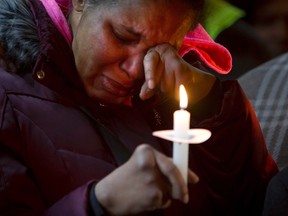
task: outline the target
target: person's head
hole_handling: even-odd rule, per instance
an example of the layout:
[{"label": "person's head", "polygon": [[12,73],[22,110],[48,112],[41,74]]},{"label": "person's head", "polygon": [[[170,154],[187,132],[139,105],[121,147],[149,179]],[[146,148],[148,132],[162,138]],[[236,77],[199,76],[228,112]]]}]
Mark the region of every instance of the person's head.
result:
[{"label": "person's head", "polygon": [[251,23],[255,28],[258,34],[262,37],[263,41],[267,43],[267,45],[275,56],[288,51],[288,7],[287,0],[262,0],[260,4],[256,7],[254,12],[251,16]]},{"label": "person's head", "polygon": [[228,0],[228,1],[242,9],[246,12],[245,20],[254,27],[259,36],[262,38],[264,43],[266,43],[273,56],[275,56],[288,51],[288,7],[287,0]]},{"label": "person's head", "polygon": [[187,32],[196,26],[203,7],[203,0],[100,0],[73,0],[73,7],[70,17],[70,22],[73,34],[73,38],[72,47],[78,72],[87,93],[90,97],[105,103],[121,103],[128,98],[139,81],[143,79],[143,59],[148,49],[158,44],[169,43],[177,49],[180,48],[182,40]]}]

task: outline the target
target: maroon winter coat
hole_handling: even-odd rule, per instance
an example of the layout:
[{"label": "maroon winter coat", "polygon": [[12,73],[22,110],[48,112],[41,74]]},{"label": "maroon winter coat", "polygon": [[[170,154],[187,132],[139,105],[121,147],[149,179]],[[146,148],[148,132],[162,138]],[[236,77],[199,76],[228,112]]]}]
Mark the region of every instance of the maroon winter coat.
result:
[{"label": "maroon winter coat", "polygon": [[[91,214],[90,208],[89,193],[91,185],[104,177],[119,165],[97,130],[95,121],[84,113],[79,107],[83,107],[108,127],[122,142],[131,153],[140,143],[148,143],[171,157],[171,143],[162,141],[152,136],[152,130],[172,129],[172,117],[177,105],[174,101],[165,100],[160,103],[157,99],[143,103],[135,99],[132,107],[122,106],[115,108],[103,108],[86,96],[77,76],[71,48],[56,30],[42,7],[38,5],[34,12],[41,40],[41,52],[33,70],[21,76],[0,70],[0,215],[26,216],[47,214],[52,215],[82,216]],[[277,172],[277,167],[269,155],[257,120],[249,102],[236,81],[227,81],[221,84],[216,83],[212,92],[202,101],[189,108],[192,117],[191,127],[208,128],[212,133],[212,137],[203,144],[191,146],[189,167],[199,175],[201,181],[195,185],[190,185],[190,202],[185,205],[173,200],[172,207],[153,214],[167,216],[186,215],[260,215],[266,186],[271,177]]]}]

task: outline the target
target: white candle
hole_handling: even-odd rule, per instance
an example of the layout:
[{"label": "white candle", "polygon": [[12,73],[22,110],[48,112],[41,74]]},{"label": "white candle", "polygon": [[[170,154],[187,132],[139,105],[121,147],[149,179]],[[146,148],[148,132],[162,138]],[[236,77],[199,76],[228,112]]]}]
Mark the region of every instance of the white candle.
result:
[{"label": "white candle", "polygon": [[[187,94],[183,85],[181,85],[180,88],[180,110],[176,110],[174,113],[173,118],[174,116],[173,121],[174,127],[173,125],[174,134],[175,138],[187,139],[189,135],[188,133],[190,128],[190,114],[189,112],[185,110],[187,108],[188,102]],[[173,161],[174,163],[180,171],[187,185],[188,175],[188,161],[189,147],[189,143],[174,142],[173,145]]]}]

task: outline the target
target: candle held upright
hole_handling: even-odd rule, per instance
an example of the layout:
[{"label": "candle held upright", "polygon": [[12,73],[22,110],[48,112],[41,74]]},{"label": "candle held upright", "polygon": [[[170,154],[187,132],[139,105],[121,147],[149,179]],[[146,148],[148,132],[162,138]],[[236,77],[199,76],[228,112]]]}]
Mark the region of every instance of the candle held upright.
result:
[{"label": "candle held upright", "polygon": [[[180,85],[180,90],[179,88],[180,96],[180,110],[176,110],[174,113],[173,118],[173,123],[174,137],[179,139],[188,139],[190,126],[190,114],[186,109],[188,105],[188,99],[186,91],[183,85]],[[180,171],[187,185],[188,175],[188,170],[189,148],[189,144],[187,143],[175,142],[174,140],[173,145],[173,161],[174,163]]]}]

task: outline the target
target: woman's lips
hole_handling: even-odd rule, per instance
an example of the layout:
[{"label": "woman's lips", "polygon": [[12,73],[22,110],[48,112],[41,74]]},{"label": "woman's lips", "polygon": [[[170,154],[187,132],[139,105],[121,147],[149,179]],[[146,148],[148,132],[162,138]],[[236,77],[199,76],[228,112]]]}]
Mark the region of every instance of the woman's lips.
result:
[{"label": "woman's lips", "polygon": [[112,94],[119,97],[124,97],[129,95],[132,88],[133,87],[128,87],[124,86],[121,84],[105,76],[103,76],[102,79],[102,84],[104,89],[111,94]]}]

